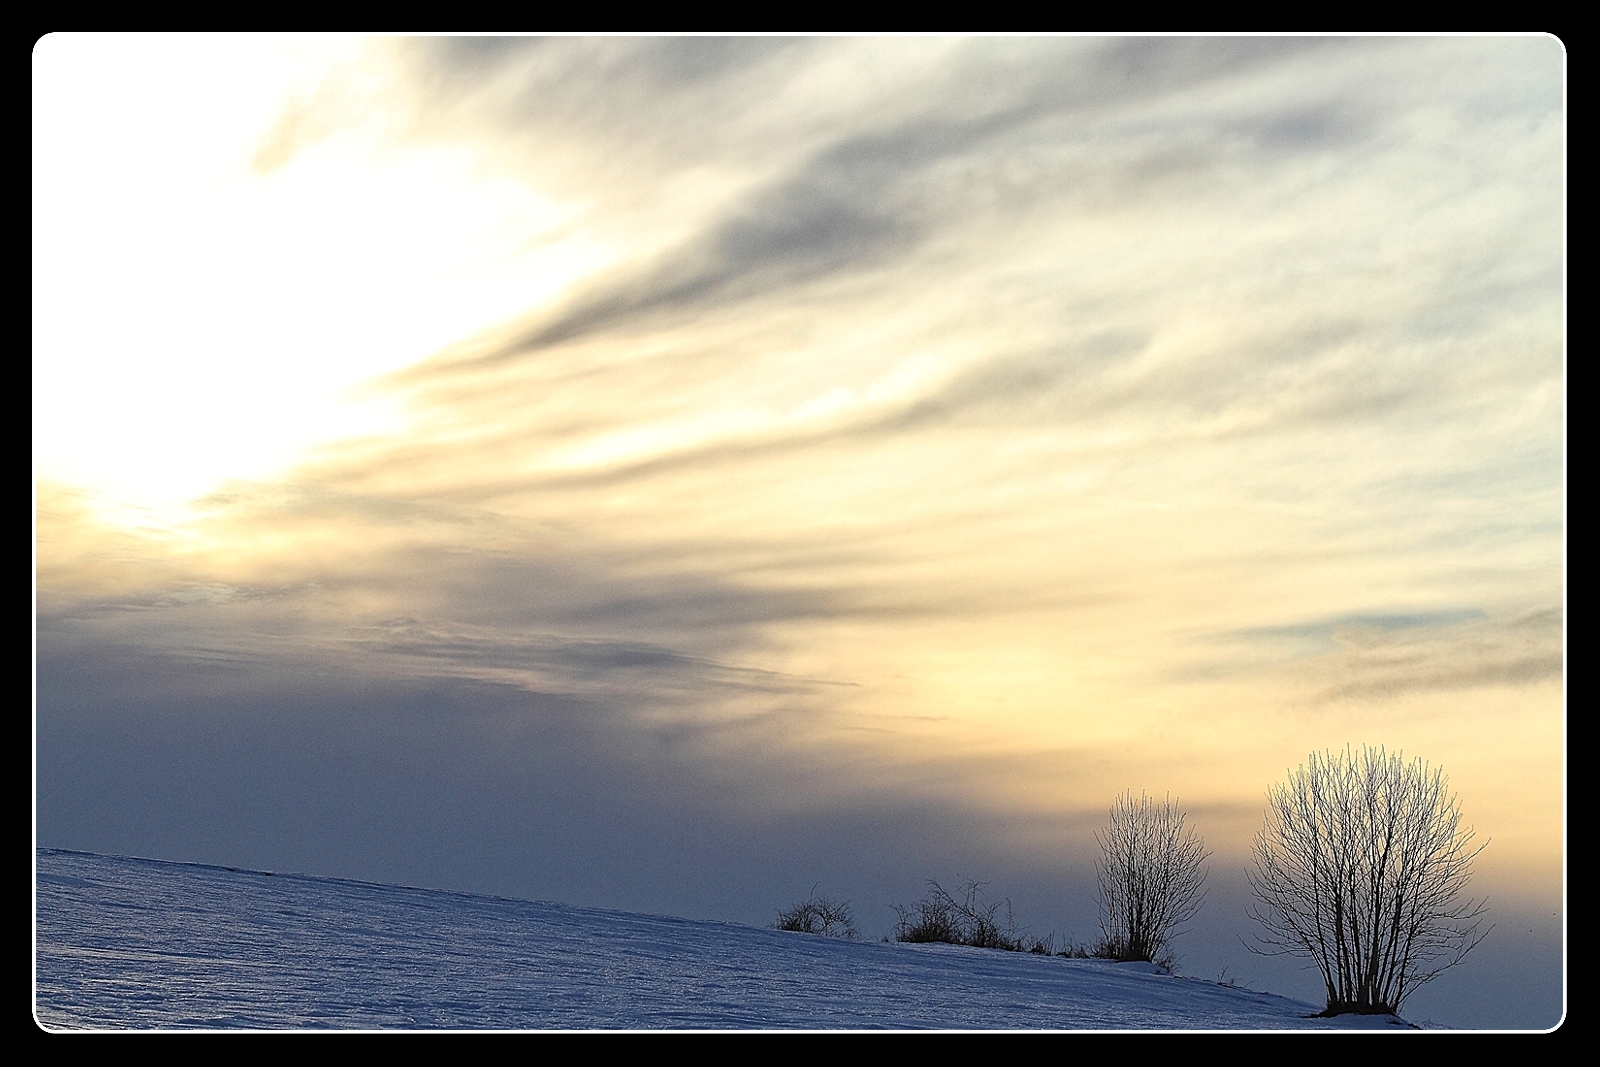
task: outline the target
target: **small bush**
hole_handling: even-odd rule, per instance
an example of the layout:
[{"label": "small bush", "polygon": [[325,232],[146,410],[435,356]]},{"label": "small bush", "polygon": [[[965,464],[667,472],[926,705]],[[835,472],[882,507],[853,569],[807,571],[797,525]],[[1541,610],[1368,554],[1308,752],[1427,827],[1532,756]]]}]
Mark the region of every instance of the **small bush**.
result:
[{"label": "small bush", "polygon": [[827,896],[817,896],[815,885],[807,899],[785,910],[780,910],[776,921],[773,925],[775,929],[855,940],[860,936],[854,924],[849,902],[836,900]]},{"label": "small bush", "polygon": [[1095,943],[1079,943],[1069,944],[1056,954],[1063,957],[1078,959],[1096,959],[1121,960],[1123,953],[1122,945],[1112,938],[1103,938]]},{"label": "small bush", "polygon": [[[989,903],[982,896],[986,883],[968,882],[960,888],[958,897],[943,889],[937,882],[929,880],[930,893],[923,899],[910,906],[894,905],[898,916],[894,940],[910,943],[944,943],[1022,952],[1050,953],[1054,935],[1043,939],[1032,938],[1016,929],[1009,900]],[[1004,924],[998,918],[1003,908],[1006,916]]]}]

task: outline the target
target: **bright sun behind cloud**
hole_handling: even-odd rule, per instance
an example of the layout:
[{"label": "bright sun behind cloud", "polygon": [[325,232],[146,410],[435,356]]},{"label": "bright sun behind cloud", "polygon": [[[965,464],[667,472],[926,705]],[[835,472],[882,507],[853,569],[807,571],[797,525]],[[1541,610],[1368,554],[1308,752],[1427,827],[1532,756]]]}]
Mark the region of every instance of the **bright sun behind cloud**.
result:
[{"label": "bright sun behind cloud", "polygon": [[580,206],[555,203],[519,181],[476,173],[470,152],[444,145],[390,145],[377,112],[338,115],[339,128],[263,168],[260,149],[286,111],[303,105],[323,78],[360,62],[360,40],[46,38],[35,57],[34,262],[35,459],[37,476],[86,491],[102,513],[164,524],[181,516],[185,504],[230,480],[268,478],[304,458],[321,443],[404,427],[404,412],[360,386],[538,305],[573,279],[607,261],[607,250],[572,228]]}]

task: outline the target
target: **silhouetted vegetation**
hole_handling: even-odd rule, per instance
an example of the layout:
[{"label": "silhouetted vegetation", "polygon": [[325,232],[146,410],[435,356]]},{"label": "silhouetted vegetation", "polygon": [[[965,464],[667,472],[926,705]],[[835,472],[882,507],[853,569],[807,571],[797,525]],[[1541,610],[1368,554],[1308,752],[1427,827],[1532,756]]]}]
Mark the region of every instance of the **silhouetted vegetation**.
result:
[{"label": "silhouetted vegetation", "polygon": [[1068,944],[1055,954],[1066,958],[1116,960],[1120,960],[1120,947],[1115,941],[1103,938],[1097,942]]},{"label": "silhouetted vegetation", "polygon": [[825,895],[819,897],[814,886],[807,899],[785,910],[780,910],[774,925],[775,929],[856,940],[859,936],[853,921],[849,902],[836,900]]},{"label": "silhouetted vegetation", "polygon": [[1359,752],[1314,754],[1282,784],[1269,788],[1266,826],[1257,836],[1249,882],[1259,904],[1249,912],[1266,929],[1256,952],[1310,957],[1325,981],[1325,1014],[1396,1014],[1412,991],[1460,962],[1488,931],[1480,929],[1486,906],[1480,901],[1461,898],[1482,845],[1472,846],[1473,831],[1460,829],[1460,809],[1441,770],[1369,747]]},{"label": "silhouetted vegetation", "polygon": [[961,888],[959,897],[948,892],[937,882],[929,880],[929,894],[911,906],[895,905],[898,918],[894,940],[911,943],[944,943],[1019,952],[1024,951],[1048,954],[1053,937],[1041,940],[1030,937],[1015,927],[1010,901],[988,902],[982,894],[987,883],[967,882]]},{"label": "silhouetted vegetation", "polygon": [[[1441,772],[1369,747],[1356,754],[1316,754],[1284,784],[1269,788],[1266,827],[1256,838],[1253,870],[1246,872],[1258,903],[1248,913],[1266,928],[1255,952],[1309,956],[1326,981],[1326,1016],[1355,1012],[1395,1014],[1412,991],[1460,962],[1483,938],[1484,903],[1461,898],[1482,845],[1472,846],[1473,831],[1460,829],[1460,809]],[[1037,938],[1016,927],[1010,900],[988,901],[984,882],[966,881],[954,894],[930,879],[926,896],[910,905],[894,904],[898,922],[884,942],[938,943],[1080,959],[1151,962],[1170,972],[1175,964],[1168,945],[1203,904],[1208,873],[1204,844],[1175,802],[1124,793],[1115,800],[1107,826],[1095,835],[1101,852],[1096,866],[1101,936],[1092,942],[1067,942],[1057,949],[1054,933]],[[848,905],[817,894],[815,886],[807,900],[779,913],[776,928],[846,938],[858,938]],[[1223,970],[1216,983],[1230,988],[1239,984]]]},{"label": "silhouetted vegetation", "polygon": [[1166,945],[1197,912],[1204,899],[1204,886],[1208,871],[1202,866],[1208,855],[1197,833],[1185,824],[1186,816],[1170,797],[1160,803],[1143,794],[1136,803],[1127,792],[1116,799],[1107,827],[1096,835],[1102,852],[1097,867],[1102,941],[1098,951],[1122,961],[1151,961],[1170,969],[1173,961]]}]

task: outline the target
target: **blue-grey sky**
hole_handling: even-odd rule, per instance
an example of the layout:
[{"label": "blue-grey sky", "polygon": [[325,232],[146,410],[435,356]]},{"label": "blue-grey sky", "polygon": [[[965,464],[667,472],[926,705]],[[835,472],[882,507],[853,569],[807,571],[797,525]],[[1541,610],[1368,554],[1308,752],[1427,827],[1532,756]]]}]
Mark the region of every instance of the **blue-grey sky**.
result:
[{"label": "blue-grey sky", "polygon": [[1191,966],[1291,984],[1306,976],[1242,954],[1243,866],[1268,787],[1313,751],[1372,742],[1444,767],[1485,849],[1475,882],[1504,919],[1477,955],[1418,996],[1416,1013],[1544,1026],[1559,1016],[1564,824],[1565,52],[1554,38],[348,38],[52,35],[34,48],[34,426],[37,619],[36,820],[39,844],[397,881],[758,922],[820,883],[880,926],[929,879],[988,879],[1030,925],[1086,940],[1093,932],[1093,832],[1121,790],[1179,796],[1212,850],[1216,890],[1191,938]]}]

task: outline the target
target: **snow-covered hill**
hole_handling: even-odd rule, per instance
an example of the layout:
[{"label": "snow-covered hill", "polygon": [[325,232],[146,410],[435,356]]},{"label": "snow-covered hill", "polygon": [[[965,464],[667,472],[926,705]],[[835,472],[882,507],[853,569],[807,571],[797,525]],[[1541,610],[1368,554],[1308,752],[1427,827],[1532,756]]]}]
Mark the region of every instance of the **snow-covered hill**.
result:
[{"label": "snow-covered hill", "polygon": [[947,946],[851,942],[742,926],[330,879],[43,849],[37,853],[36,1014],[47,1028],[686,1029],[1245,1029],[1395,1027],[1397,1019],[1310,1019],[1317,1006],[1277,996],[1158,973],[1151,967]]}]

